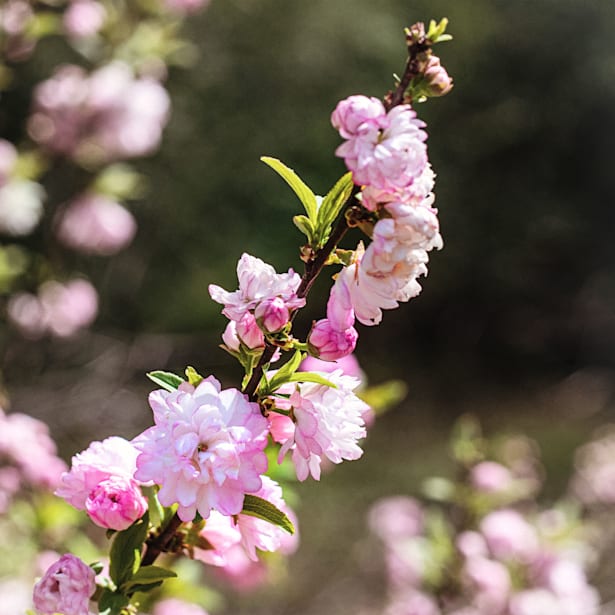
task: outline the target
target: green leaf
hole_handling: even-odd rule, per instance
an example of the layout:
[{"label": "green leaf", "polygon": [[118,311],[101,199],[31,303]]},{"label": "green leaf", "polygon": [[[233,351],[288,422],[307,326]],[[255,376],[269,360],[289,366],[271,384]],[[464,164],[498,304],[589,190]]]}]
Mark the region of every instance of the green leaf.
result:
[{"label": "green leaf", "polygon": [[334,383],[328,380],[322,376],[318,374],[310,372],[297,372],[289,377],[286,382],[310,382],[319,384],[327,386],[336,389],[337,387]]},{"label": "green leaf", "polygon": [[165,515],[165,511],[157,497],[157,492],[158,488],[155,486],[151,486],[147,487],[140,487],[147,498],[148,504],[148,509],[151,523],[154,527],[158,527],[162,525]]},{"label": "green leaf", "polygon": [[102,593],[98,605],[100,615],[120,615],[123,608],[127,606],[129,602],[129,598],[125,595],[114,592],[106,588]]},{"label": "green leaf", "polygon": [[178,389],[179,386],[185,381],[179,376],[170,372],[168,372],[157,370],[146,374],[148,378],[161,387],[168,391],[172,392]]},{"label": "green leaf", "polygon": [[166,579],[178,577],[176,572],[154,565],[149,565],[141,568],[136,572],[132,578],[124,583],[121,588],[124,592],[129,592],[143,591],[134,589],[137,586],[149,586],[154,584],[158,585]]},{"label": "green leaf", "polygon": [[266,387],[266,391],[258,391],[263,395],[267,395],[273,392],[279,388],[284,384],[292,381],[291,378],[296,372],[300,365],[304,355],[300,350],[297,350],[291,359],[280,368],[274,375],[268,383]]},{"label": "green leaf", "polygon": [[116,534],[110,552],[110,562],[109,569],[110,577],[118,588],[132,578],[139,568],[141,560],[141,551],[147,535],[149,522],[149,515],[147,511],[144,516],[127,529]]},{"label": "green leaf", "polygon": [[294,534],[294,527],[288,516],[274,505],[266,500],[257,496],[246,494],[242,511],[242,513],[262,519],[282,528],[290,534]]},{"label": "green leaf", "polygon": [[314,244],[314,238],[315,232],[312,223],[307,216],[303,215],[297,215],[293,217],[293,222],[298,229],[306,236],[310,245]]},{"label": "green leaf", "polygon": [[320,245],[324,245],[329,236],[330,228],[333,223],[337,218],[340,212],[352,193],[354,186],[352,178],[352,173],[349,172],[340,178],[327,194],[324,198],[318,211],[316,228],[317,236],[317,241]]},{"label": "green leaf", "polygon": [[185,371],[185,374],[187,378],[189,383],[194,386],[198,386],[202,382],[204,378],[192,366],[188,366]]},{"label": "green leaf", "polygon": [[317,210],[318,210],[316,198],[311,189],[301,180],[297,174],[278,159],[270,157],[261,157],[261,160],[279,174],[287,183],[295,193],[303,205],[310,221],[315,223],[317,219]]}]

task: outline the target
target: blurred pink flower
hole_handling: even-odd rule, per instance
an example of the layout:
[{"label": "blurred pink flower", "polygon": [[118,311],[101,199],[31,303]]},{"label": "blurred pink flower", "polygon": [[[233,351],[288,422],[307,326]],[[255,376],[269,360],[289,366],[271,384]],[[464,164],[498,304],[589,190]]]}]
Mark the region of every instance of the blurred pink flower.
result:
[{"label": "blurred pink flower", "polygon": [[405,496],[392,496],[377,501],[370,509],[368,518],[370,529],[386,543],[394,543],[400,540],[417,536],[423,531],[424,512],[416,499]]},{"label": "blurred pink flower", "polygon": [[65,554],[47,570],[42,579],[34,586],[33,597],[34,607],[38,615],[52,615],[58,613],[65,615],[86,615],[89,611],[89,600],[96,588],[94,571],[78,558],[70,554]]},{"label": "blurred pink flower", "polygon": [[104,24],[106,17],[106,12],[105,8],[101,3],[94,0],[72,0],[63,15],[63,26],[66,33],[69,37],[76,38],[82,38],[92,36],[98,33],[98,32]]},{"label": "blurred pink flower", "polygon": [[527,563],[537,556],[539,547],[538,535],[534,527],[517,511],[510,509],[502,509],[490,513],[480,522],[480,530],[486,541],[489,549],[495,558],[506,560],[515,559]]},{"label": "blurred pink flower", "polygon": [[247,592],[252,591],[266,583],[268,579],[268,570],[265,564],[261,560],[257,561],[251,560],[243,547],[237,544],[230,548],[226,553],[225,562],[223,566],[213,569],[214,574],[238,592]]},{"label": "blurred pink flower", "polygon": [[164,0],[165,7],[172,11],[180,13],[193,13],[207,6],[210,0]]},{"label": "blurred pink flower", "polygon": [[202,381],[196,388],[190,387],[172,393],[160,390],[150,394],[149,401],[153,411],[155,424],[136,439],[136,446],[140,449],[135,477],[142,481],[152,481],[161,486],[158,496],[164,507],[179,503],[178,514],[183,521],[192,521],[197,511],[206,519],[212,509],[227,515],[235,515],[242,511],[244,494],[257,492],[262,486],[261,475],[267,470],[267,459],[263,451],[267,443],[268,425],[257,404],[249,402],[245,395],[235,389],[221,390],[220,384],[212,375]]},{"label": "blurred pink flower", "polygon": [[504,614],[512,585],[509,573],[505,565],[500,562],[478,556],[467,559],[464,565],[462,573],[473,596],[473,602],[481,613],[497,615]]},{"label": "blurred pink flower", "polygon": [[14,179],[3,184],[0,182],[0,233],[16,236],[21,236],[30,234],[38,224],[43,213],[43,201],[45,197],[45,191],[39,183],[21,179]]},{"label": "blurred pink flower", "polygon": [[410,589],[396,595],[385,611],[383,615],[439,615],[442,614],[434,599],[425,593],[414,589]]},{"label": "blurred pink flower", "polygon": [[17,151],[12,143],[4,139],[0,139],[0,188],[7,182],[17,160]]},{"label": "blurred pink flower", "polygon": [[135,234],[137,226],[134,218],[123,206],[101,195],[89,193],[85,194],[71,202],[61,213],[58,219],[57,233],[59,240],[68,247],[81,252],[102,255],[110,255],[114,254],[129,244],[132,240]]},{"label": "blurred pink flower", "polygon": [[92,442],[87,449],[73,457],[70,471],[63,474],[61,484],[56,491],[56,495],[63,498],[79,510],[86,510],[93,522],[102,527],[118,530],[125,529],[142,516],[147,508],[147,503],[134,476],[138,451],[132,443],[120,437],[111,437],[99,442]]},{"label": "blurred pink flower", "polygon": [[312,356],[307,356],[302,362],[300,366],[300,371],[312,371],[328,373],[341,369],[344,374],[356,378],[364,385],[365,375],[361,368],[355,354],[350,354],[334,361],[324,361]]},{"label": "blurred pink flower", "polygon": [[152,615],[208,615],[206,611],[203,608],[196,604],[173,598],[166,598],[156,603],[152,611]]},{"label": "blurred pink flower", "polygon": [[513,477],[510,471],[504,466],[498,463],[491,461],[483,461],[474,466],[471,471],[469,479],[473,487],[480,491],[487,493],[497,493],[505,491],[510,487],[513,481]]},{"label": "blurred pink flower", "polygon": [[63,284],[53,281],[44,282],[39,289],[39,297],[47,327],[50,333],[59,337],[71,336],[79,330],[88,326],[94,321],[98,311],[98,298],[96,290],[90,283],[82,279],[75,279]]},{"label": "blurred pink flower", "polygon": [[102,67],[89,75],[81,68],[73,65],[62,66],[47,80],[37,86],[34,93],[34,104],[28,127],[31,137],[41,145],[53,152],[73,157],[78,161],[90,164],[99,164],[114,160],[146,155],[157,148],[167,121],[170,103],[165,89],[155,80],[148,78],[135,78],[131,68],[119,62],[115,62]]},{"label": "blurred pink flower", "polygon": [[27,60],[35,48],[36,40],[32,37],[27,36],[26,31],[34,15],[30,2],[23,0],[9,0],[0,7],[0,30],[5,34],[4,47],[4,52],[8,60],[16,62]]}]

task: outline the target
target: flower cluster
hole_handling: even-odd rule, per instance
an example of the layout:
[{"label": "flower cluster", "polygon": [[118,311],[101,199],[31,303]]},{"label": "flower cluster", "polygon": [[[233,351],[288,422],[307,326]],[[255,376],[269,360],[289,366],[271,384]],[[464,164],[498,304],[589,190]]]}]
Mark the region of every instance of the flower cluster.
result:
[{"label": "flower cluster", "polygon": [[47,426],[39,420],[21,413],[5,414],[0,408],[0,514],[6,512],[14,496],[26,486],[53,489],[58,485],[62,472],[66,470],[66,465],[57,455],[56,445],[50,436]]},{"label": "flower cluster", "polygon": [[237,264],[238,290],[229,292],[214,284],[209,285],[209,293],[213,300],[224,305],[223,313],[230,321],[222,337],[228,349],[238,351],[241,343],[249,349],[263,348],[264,344],[264,334],[279,332],[289,323],[292,311],[305,305],[305,299],[297,296],[297,290],[301,282],[301,277],[290,268],[287,273],[278,274],[271,265],[266,264],[260,259],[244,253]]},{"label": "flower cluster", "polygon": [[[414,498],[400,496],[383,499],[372,508],[369,519],[372,530],[384,544],[390,594],[386,615],[409,613],[415,615],[597,615],[599,611],[599,594],[588,582],[586,574],[587,548],[583,541],[586,528],[570,515],[570,509],[564,506],[546,509],[526,507],[536,484],[518,473],[516,469],[493,461],[480,461],[467,468],[466,480],[452,488],[451,502],[457,507],[444,521],[441,510],[426,507]],[[514,505],[525,500],[525,507]]]}]

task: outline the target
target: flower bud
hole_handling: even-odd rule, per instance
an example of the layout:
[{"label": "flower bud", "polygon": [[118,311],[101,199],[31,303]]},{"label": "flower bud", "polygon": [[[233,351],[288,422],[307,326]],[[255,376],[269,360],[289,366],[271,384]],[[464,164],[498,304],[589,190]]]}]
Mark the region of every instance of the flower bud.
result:
[{"label": "flower bud", "polygon": [[440,60],[436,55],[431,55],[424,73],[424,82],[422,83],[425,95],[435,97],[446,95],[452,89],[453,85],[452,79],[448,74],[445,68],[441,65]]},{"label": "flower bud", "polygon": [[263,334],[256,321],[255,317],[247,311],[236,323],[236,332],[239,339],[246,346],[251,349],[263,347],[265,343]]},{"label": "flower bud", "polygon": [[49,568],[40,581],[34,586],[33,597],[34,608],[39,615],[52,615],[59,612],[65,615],[83,615],[89,612],[88,603],[96,588],[94,571],[76,556],[69,554],[65,554]]},{"label": "flower bud", "polygon": [[328,319],[321,319],[314,324],[308,338],[308,342],[310,354],[326,361],[334,361],[350,354],[354,351],[358,338],[358,333],[354,327],[350,327],[342,331],[336,330]]},{"label": "flower bud", "polygon": [[85,503],[86,511],[94,523],[104,528],[120,531],[126,529],[144,514],[147,509],[147,501],[144,497],[139,486],[135,481],[118,476],[112,476],[105,480],[100,482],[90,493]]},{"label": "flower bud", "polygon": [[289,322],[290,316],[289,311],[284,301],[281,297],[274,297],[261,302],[256,308],[254,315],[258,323],[263,330],[270,333],[274,333],[280,330]]}]

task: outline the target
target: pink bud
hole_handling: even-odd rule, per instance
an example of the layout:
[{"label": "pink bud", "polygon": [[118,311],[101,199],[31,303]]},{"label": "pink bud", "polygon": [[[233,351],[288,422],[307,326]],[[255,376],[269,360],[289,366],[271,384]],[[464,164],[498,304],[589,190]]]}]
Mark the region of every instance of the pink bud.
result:
[{"label": "pink bud", "polygon": [[509,488],[513,480],[511,473],[506,467],[498,463],[490,461],[484,461],[473,467],[470,474],[470,482],[477,490],[488,493],[496,493],[504,491]]},{"label": "pink bud", "polygon": [[328,319],[321,319],[314,324],[308,338],[310,353],[322,360],[329,361],[334,361],[350,354],[354,351],[358,338],[358,333],[354,327],[350,327],[343,331],[336,330]]},{"label": "pink bud", "polygon": [[111,476],[106,480],[101,481],[90,493],[85,503],[86,510],[93,522],[101,527],[121,531],[126,529],[144,514],[147,509],[147,501],[144,497],[139,486],[135,481],[119,476]]},{"label": "pink bud", "polygon": [[59,612],[65,615],[82,615],[89,613],[88,602],[96,588],[94,571],[77,557],[70,554],[65,554],[49,568],[41,580],[34,586],[33,597],[34,608],[39,615],[52,615]]},{"label": "pink bud", "polygon": [[281,297],[274,297],[261,302],[256,308],[254,315],[257,321],[265,332],[273,333],[279,331],[289,322],[290,316],[289,311],[284,301]]},{"label": "pink bud", "polygon": [[246,312],[236,324],[236,332],[238,337],[243,344],[249,348],[252,349],[263,347],[265,343],[263,334],[256,321],[253,315],[248,312]]},{"label": "pink bud", "polygon": [[429,95],[436,97],[445,95],[452,89],[453,85],[452,79],[448,74],[445,68],[440,64],[440,60],[437,56],[432,55],[425,70],[424,75],[425,83]]}]

